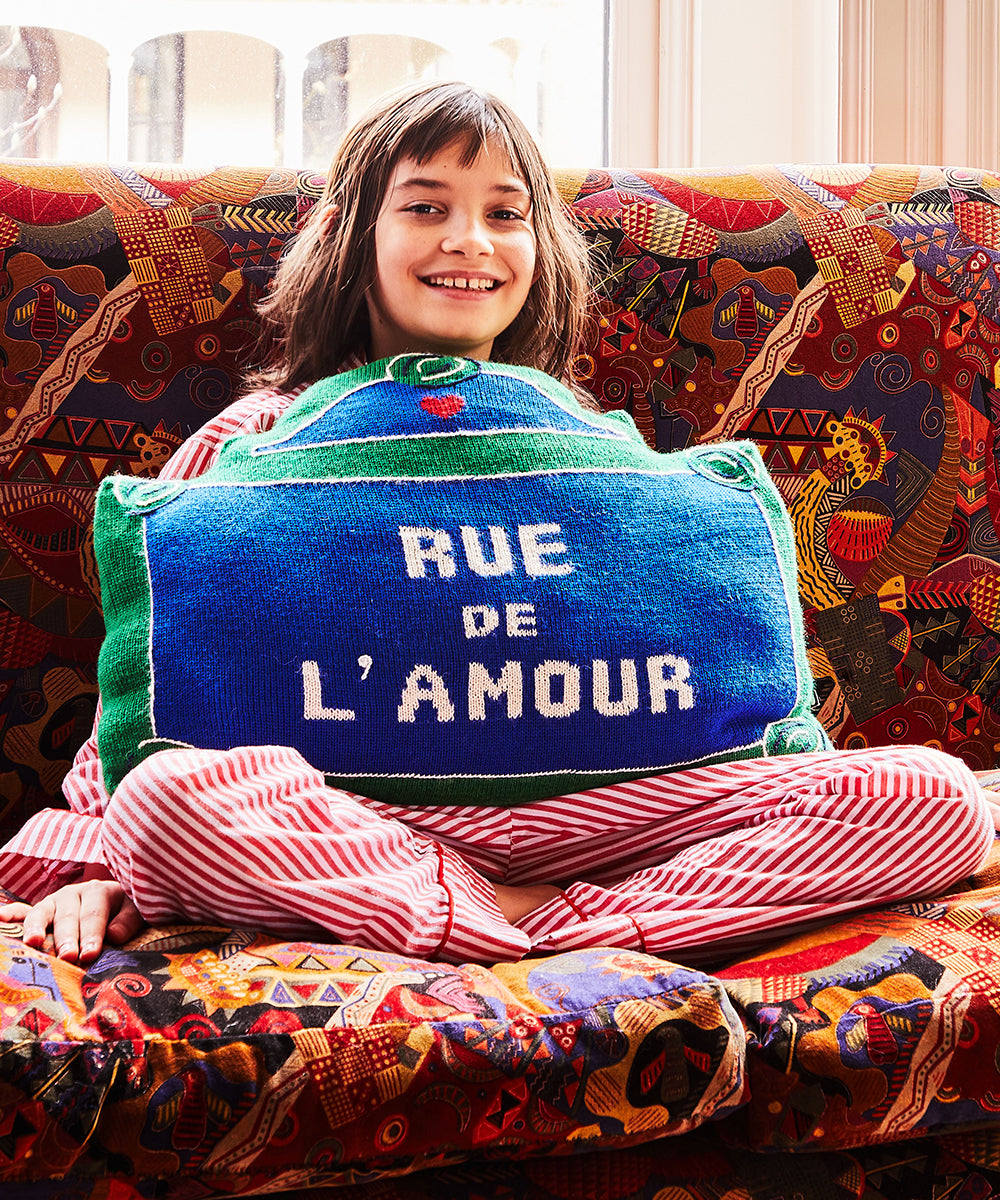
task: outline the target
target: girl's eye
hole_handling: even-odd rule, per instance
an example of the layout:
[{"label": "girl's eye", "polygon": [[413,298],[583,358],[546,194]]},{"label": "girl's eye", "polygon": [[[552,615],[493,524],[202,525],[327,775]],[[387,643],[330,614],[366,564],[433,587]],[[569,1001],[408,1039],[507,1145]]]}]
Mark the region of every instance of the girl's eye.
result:
[{"label": "girl's eye", "polygon": [[435,205],[428,202],[416,202],[407,206],[405,211],[420,215],[436,213],[438,210]]},{"label": "girl's eye", "polygon": [[510,209],[502,209],[495,211],[492,215],[494,218],[506,221],[523,221],[527,219],[521,211]]}]

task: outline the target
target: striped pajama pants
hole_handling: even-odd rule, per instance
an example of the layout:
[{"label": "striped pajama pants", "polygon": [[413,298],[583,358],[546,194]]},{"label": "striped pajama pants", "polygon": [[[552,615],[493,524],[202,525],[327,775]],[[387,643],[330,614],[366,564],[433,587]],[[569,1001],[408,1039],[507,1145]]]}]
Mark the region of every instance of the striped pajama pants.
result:
[{"label": "striped pajama pants", "polygon": [[[195,920],[250,926],[286,937],[318,938],[432,959],[487,962],[519,959],[524,954],[611,945],[694,962],[717,958],[848,911],[942,891],[981,865],[995,833],[977,780],[961,761],[924,746],[812,753],[686,770],[514,807],[397,807],[332,789],[296,751],[277,747],[248,747],[224,752],[173,749],[156,753],[126,776],[106,808],[103,835],[106,861],[148,921]],[[557,884],[563,892],[512,926],[497,906],[493,884]]]}]

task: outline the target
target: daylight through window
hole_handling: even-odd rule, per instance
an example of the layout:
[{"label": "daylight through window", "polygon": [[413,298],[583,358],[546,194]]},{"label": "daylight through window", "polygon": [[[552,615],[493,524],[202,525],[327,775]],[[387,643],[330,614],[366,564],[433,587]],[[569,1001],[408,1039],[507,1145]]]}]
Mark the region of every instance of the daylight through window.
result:
[{"label": "daylight through window", "polygon": [[536,133],[551,161],[591,163],[605,160],[606,0],[192,0],[162,0],[156,7],[110,2],[95,10],[72,0],[36,0],[31,9],[32,26],[0,25],[0,153],[7,156],[217,165],[284,165],[324,170],[344,129],[384,90],[407,81],[459,78],[492,91],[508,101]]}]

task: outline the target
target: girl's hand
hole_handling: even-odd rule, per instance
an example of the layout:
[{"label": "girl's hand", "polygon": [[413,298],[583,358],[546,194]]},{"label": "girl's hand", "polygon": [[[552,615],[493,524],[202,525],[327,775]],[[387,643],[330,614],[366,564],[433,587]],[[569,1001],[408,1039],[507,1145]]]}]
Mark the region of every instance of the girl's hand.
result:
[{"label": "girl's hand", "polygon": [[86,966],[97,958],[105,942],[120,944],[135,936],[145,926],[145,922],[121,885],[111,879],[91,879],[67,885],[34,904],[10,903],[0,906],[0,922],[21,922],[23,944],[39,949],[44,947],[48,933],[52,934],[56,954],[68,962]]}]

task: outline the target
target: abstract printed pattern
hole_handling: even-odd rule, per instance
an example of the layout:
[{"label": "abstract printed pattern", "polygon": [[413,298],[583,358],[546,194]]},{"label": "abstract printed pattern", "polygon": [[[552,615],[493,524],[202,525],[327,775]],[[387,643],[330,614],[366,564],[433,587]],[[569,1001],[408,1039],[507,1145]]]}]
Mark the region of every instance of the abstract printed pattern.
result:
[{"label": "abstract printed pattern", "polygon": [[[706,976],[643,956],[600,950],[497,967],[447,967],[327,945],[275,943],[245,930],[155,929],[125,950],[107,951],[87,974],[0,936],[4,1049],[0,1101],[0,1179],[9,1200],[205,1196],[307,1187],[320,1200],[464,1200],[515,1195],[534,1200],[792,1195],[912,1200],[1000,1192],[1000,1067],[1000,871],[995,860],[966,892],[847,920]],[[863,166],[760,167],[740,173],[577,171],[559,174],[560,193],[586,235],[599,278],[574,373],[606,409],[627,409],[651,446],[664,451],[737,436],[754,439],[792,516],[820,720],[842,747],[924,741],[991,769],[1000,755],[1000,490],[996,433],[1000,408],[1000,178],[986,172]],[[145,170],[7,163],[0,167],[0,821],[7,834],[51,799],[92,719],[102,626],[89,529],[96,484],[109,472],[151,477],[188,434],[229,403],[255,330],[253,304],[323,181],[289,172]]]},{"label": "abstract printed pattern", "polygon": [[163,1198],[325,1185],[328,1199],[362,1196],[380,1178],[378,1195],[406,1199],[520,1195],[554,1198],[681,1195],[714,1200],[734,1189],[753,1200],[775,1196],[775,1174],[804,1196],[880,1197],[873,1181],[907,1163],[908,1199],[937,1196],[941,1177],[980,1170],[997,1183],[1000,1133],[962,1133],[995,1118],[1000,1077],[994,1049],[1000,1038],[1000,863],[998,853],[967,891],[852,918],[706,975],[634,952],[591,950],[494,966],[450,966],[315,942],[278,943],[249,931],[186,927],[148,931],[123,949],[108,949],[87,973],[0,934],[4,1003],[0,1173],[4,1195],[33,1200],[55,1195]]},{"label": "abstract printed pattern", "polygon": [[387,1158],[411,1168],[457,1161],[495,1146],[514,1156],[549,1151],[559,1143],[625,1145],[719,1120],[743,1102],[744,1029],[721,985],[705,975],[629,952],[592,951],[497,967],[453,967],[323,944],[279,943],[244,932],[189,928],[150,932],[124,950],[107,951],[87,974],[0,935],[0,972],[4,985],[4,1100],[0,1123],[0,1179],[4,1187],[39,1174],[100,1175],[152,1185],[173,1179],[183,1191],[194,1174],[223,1188],[238,1178],[349,1183],[367,1174],[370,1163]]},{"label": "abstract printed pattern", "polygon": [[[940,745],[982,770],[995,764],[1000,744],[1000,622],[982,590],[1000,570],[1000,496],[994,447],[1000,366],[1000,179],[985,173],[932,168],[834,167],[760,168],[741,173],[591,171],[559,174],[560,191],[588,239],[599,280],[575,374],[606,408],[628,410],[651,446],[666,451],[735,436],[755,439],[796,523],[800,578],[823,721],[840,746],[916,741]],[[10,164],[0,169],[0,242],[4,242],[0,323],[0,601],[33,631],[15,658],[0,657],[0,830],[8,831],[55,794],[86,720],[39,725],[44,681],[57,667],[77,673],[82,704],[92,703],[100,627],[86,533],[96,482],[111,471],[153,476],[183,437],[228,403],[255,329],[252,308],[289,237],[315,200],[320,181],[309,175],[228,170],[207,174]],[[839,636],[864,599],[865,653],[845,656]]]},{"label": "abstract printed pattern", "polygon": [[[1000,746],[1000,629],[989,599],[1000,560],[995,429],[1000,380],[1000,271],[996,241],[999,179],[988,174],[912,168],[829,168],[706,177],[693,172],[643,173],[641,193],[627,172],[594,172],[563,184],[602,271],[585,354],[576,362],[577,376],[607,408],[627,408],[650,443],[663,450],[724,437],[754,438],[794,518],[798,545],[800,593],[805,607],[822,720],[838,745],[856,747],[897,742],[938,744],[981,770],[994,766]],[[686,217],[716,231],[714,247],[705,239],[689,254],[637,242],[632,232],[653,224],[666,227]],[[635,207],[651,209],[642,221]]]}]

